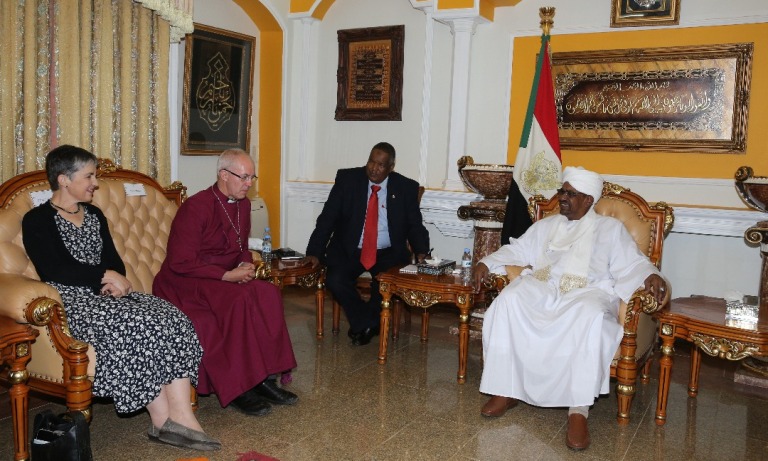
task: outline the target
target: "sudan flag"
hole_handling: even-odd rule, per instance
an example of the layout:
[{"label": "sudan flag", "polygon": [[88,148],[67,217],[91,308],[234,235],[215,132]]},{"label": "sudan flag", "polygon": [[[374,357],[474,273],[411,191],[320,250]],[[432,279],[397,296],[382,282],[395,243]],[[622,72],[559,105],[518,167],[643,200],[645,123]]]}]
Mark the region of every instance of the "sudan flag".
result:
[{"label": "sudan flag", "polygon": [[543,34],[541,40],[541,47],[537,57],[536,70],[523,128],[520,145],[514,167],[513,180],[509,193],[504,224],[502,231],[502,244],[509,244],[509,238],[517,238],[523,234],[532,223],[527,210],[529,198],[535,195],[552,196],[561,185],[562,167],[550,57],[549,34]]}]

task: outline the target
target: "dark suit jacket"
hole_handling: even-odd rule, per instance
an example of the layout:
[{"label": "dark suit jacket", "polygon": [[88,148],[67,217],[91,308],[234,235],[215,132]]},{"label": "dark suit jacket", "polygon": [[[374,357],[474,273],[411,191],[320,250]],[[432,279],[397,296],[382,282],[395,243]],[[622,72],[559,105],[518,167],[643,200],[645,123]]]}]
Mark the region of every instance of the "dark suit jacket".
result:
[{"label": "dark suit jacket", "polygon": [[[368,180],[364,167],[338,170],[334,184],[308,243],[306,254],[317,257],[323,262],[331,265],[344,264],[355,256],[363,229],[367,206],[367,196]],[[419,206],[418,183],[395,172],[388,175],[387,197],[386,201],[389,233],[392,249],[403,264],[410,260],[409,242],[415,254],[426,254],[429,250],[429,234],[423,223]]]}]

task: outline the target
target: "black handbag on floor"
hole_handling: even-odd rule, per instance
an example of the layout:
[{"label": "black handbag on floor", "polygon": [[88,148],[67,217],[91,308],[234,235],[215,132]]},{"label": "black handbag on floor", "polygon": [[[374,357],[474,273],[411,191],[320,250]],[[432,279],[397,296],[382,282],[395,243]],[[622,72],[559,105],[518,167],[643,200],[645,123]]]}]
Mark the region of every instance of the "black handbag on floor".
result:
[{"label": "black handbag on floor", "polygon": [[92,461],[89,426],[85,418],[81,412],[70,412],[57,415],[50,410],[45,410],[35,416],[31,445],[31,455],[32,461]]}]

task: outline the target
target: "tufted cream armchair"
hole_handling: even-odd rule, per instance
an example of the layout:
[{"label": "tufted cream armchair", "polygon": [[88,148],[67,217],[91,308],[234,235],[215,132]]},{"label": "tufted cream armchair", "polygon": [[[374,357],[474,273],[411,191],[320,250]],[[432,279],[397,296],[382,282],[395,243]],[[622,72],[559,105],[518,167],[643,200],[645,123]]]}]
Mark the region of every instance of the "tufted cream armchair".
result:
[{"label": "tufted cream armchair", "polygon": [[[618,406],[617,421],[621,424],[628,424],[632,399],[634,395],[638,372],[642,365],[642,381],[647,384],[650,360],[655,342],[657,329],[655,321],[651,315],[668,302],[670,294],[668,289],[663,303],[658,304],[652,295],[639,288],[633,295],[628,304],[621,302],[618,314],[619,322],[624,326],[624,335],[611,363],[611,377],[617,379],[617,390]],[[643,253],[647,255],[653,264],[660,268],[664,238],[670,230],[674,222],[673,209],[663,202],[650,205],[640,196],[621,186],[606,182],[600,198],[595,206],[596,213],[616,218],[623,223]],[[547,199],[541,196],[532,197],[529,207],[529,213],[534,221],[559,212],[558,196]],[[507,266],[505,276],[495,276],[492,284],[499,290],[521,273],[524,268],[516,266]]]},{"label": "tufted cream armchair", "polygon": [[[17,324],[31,324],[40,333],[29,351],[22,347],[0,355],[0,369],[11,364],[11,373],[0,378],[26,391],[25,386],[48,395],[64,398],[69,411],[82,411],[89,421],[95,363],[94,349],[71,337],[59,294],[55,289],[40,281],[22,245],[21,225],[22,217],[33,205],[33,195],[39,191],[48,191],[49,187],[44,170],[17,175],[0,186],[0,318],[13,320]],[[164,189],[152,178],[140,173],[115,167],[111,161],[100,159],[97,174],[99,187],[92,202],[105,213],[117,250],[125,264],[128,278],[136,291],[151,293],[153,279],[164,259],[171,223],[187,189],[178,182]],[[28,405],[25,392],[11,392],[15,450],[15,459],[27,459]],[[142,184],[146,196],[127,196],[126,184]],[[25,371],[10,363],[28,360]],[[0,325],[0,339],[9,333]]]}]

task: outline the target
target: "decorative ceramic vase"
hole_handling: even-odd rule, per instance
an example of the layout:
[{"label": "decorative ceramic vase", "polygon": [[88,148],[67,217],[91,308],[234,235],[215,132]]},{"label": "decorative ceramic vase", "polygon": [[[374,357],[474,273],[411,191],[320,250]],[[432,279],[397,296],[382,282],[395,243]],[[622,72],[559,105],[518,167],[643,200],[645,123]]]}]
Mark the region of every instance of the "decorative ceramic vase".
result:
[{"label": "decorative ceramic vase", "polygon": [[[748,166],[742,166],[735,172],[735,182],[736,188],[743,200],[751,207],[764,213],[768,212],[768,177],[755,176],[752,168]],[[758,320],[768,318],[768,221],[763,220],[746,230],[745,238],[748,242],[760,245],[762,263],[760,279],[759,295]],[[764,358],[751,357],[743,362],[743,366],[764,377],[768,377],[768,361]]]},{"label": "decorative ceramic vase", "polygon": [[737,190],[742,198],[748,205],[757,210],[763,212],[768,212],[768,177],[754,176],[753,169],[748,166],[741,166],[735,174],[735,183]]},{"label": "decorative ceramic vase", "polygon": [[478,194],[482,195],[485,201],[502,202],[506,201],[510,186],[513,180],[513,166],[504,164],[475,164],[471,156],[463,156],[457,161],[460,176],[465,186],[470,190]]}]

